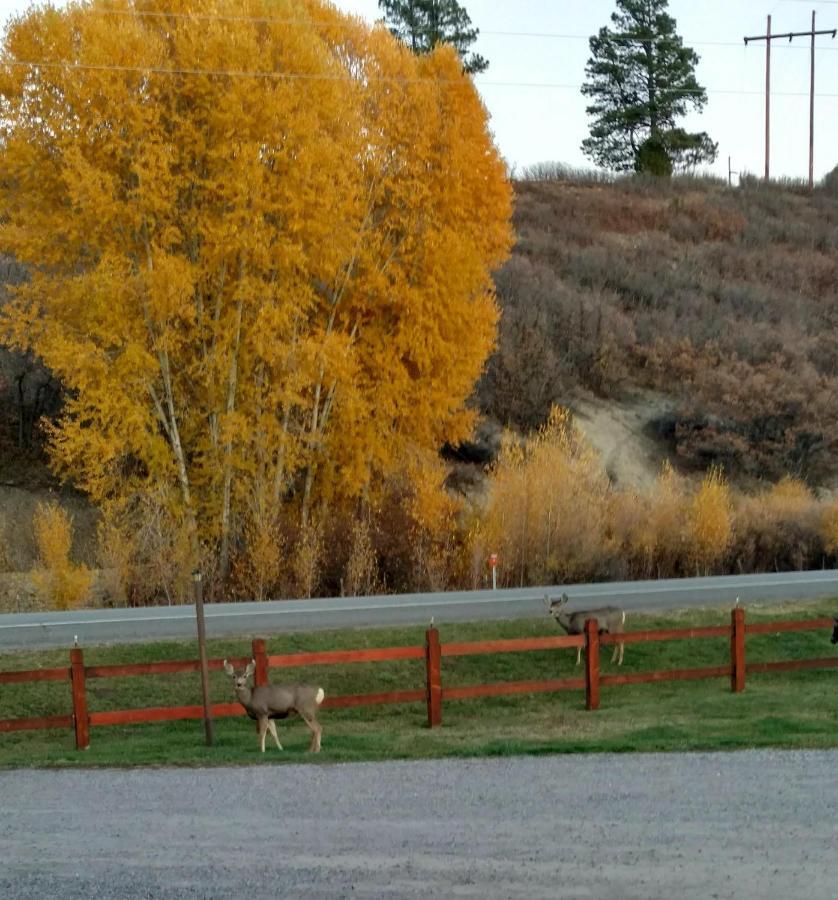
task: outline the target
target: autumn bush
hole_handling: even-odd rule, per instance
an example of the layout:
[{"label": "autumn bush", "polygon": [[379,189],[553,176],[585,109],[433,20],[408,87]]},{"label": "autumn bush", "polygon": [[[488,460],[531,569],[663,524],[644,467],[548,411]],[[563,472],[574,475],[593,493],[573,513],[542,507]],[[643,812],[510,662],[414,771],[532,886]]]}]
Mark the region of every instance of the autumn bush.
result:
[{"label": "autumn bush", "polygon": [[731,568],[735,571],[781,571],[817,567],[823,563],[825,552],[835,553],[838,548],[830,546],[826,531],[822,530],[822,522],[829,520],[824,516],[830,505],[819,501],[805,483],[796,478],[786,477],[768,489],[756,494],[733,496],[736,526],[731,551]]},{"label": "autumn bush", "polygon": [[73,530],[71,516],[57,503],[38,503],[33,520],[33,527],[38,556],[38,561],[31,574],[34,585],[43,602],[50,608],[61,610],[73,609],[83,604],[88,596],[93,580],[93,574],[86,565],[73,563],[71,557]]},{"label": "autumn bush", "polygon": [[498,580],[504,587],[593,579],[608,575],[607,564],[611,550],[608,528],[609,482],[599,460],[573,425],[567,410],[553,407],[546,424],[533,435],[523,440],[508,436],[490,478],[489,498],[475,538],[482,550],[481,555],[496,553],[499,557]]},{"label": "autumn bush", "polygon": [[192,552],[189,529],[176,498],[163,484],[127,498],[115,499],[103,506],[98,531],[99,563],[116,583],[109,586],[111,595],[133,606],[148,604],[162,599],[168,604],[191,602],[194,592],[192,573],[197,567],[202,569],[211,588],[212,580],[209,560],[205,559],[197,564]]}]

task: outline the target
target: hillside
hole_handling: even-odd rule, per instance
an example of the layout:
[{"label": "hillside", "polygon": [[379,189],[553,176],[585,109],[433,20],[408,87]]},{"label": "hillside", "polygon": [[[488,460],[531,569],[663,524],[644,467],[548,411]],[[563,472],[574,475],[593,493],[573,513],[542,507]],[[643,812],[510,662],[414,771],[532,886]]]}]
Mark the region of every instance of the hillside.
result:
[{"label": "hillside", "polygon": [[498,348],[478,389],[481,411],[503,423],[526,431],[543,420],[552,402],[579,408],[584,428],[591,395],[600,425],[611,403],[617,428],[626,403],[634,407],[644,427],[639,437],[658,440],[658,448],[686,470],[721,464],[731,479],[745,485],[793,473],[814,485],[831,485],[838,474],[836,415],[838,406],[838,189],[832,177],[811,196],[794,186],[747,182],[740,189],[709,179],[646,180],[633,178],[612,183],[572,176],[517,182],[515,224],[518,240],[513,256],[496,278],[503,315]]},{"label": "hillside", "polygon": [[[566,405],[601,457],[604,470],[618,489],[647,491],[667,459],[683,473],[698,473],[717,463],[735,487],[747,491],[792,473],[827,496],[838,483],[838,191],[830,179],[811,196],[794,186],[747,182],[738,189],[707,179],[601,181],[586,176],[563,176],[517,181],[515,219],[517,243],[511,258],[496,276],[501,318],[498,346],[475,393],[474,404],[482,414],[481,440],[454,453],[457,485],[472,498],[486,494],[482,468],[497,453],[501,425],[526,433],[543,424],[552,404]],[[75,518],[74,557],[95,563],[95,514],[79,495],[58,485],[46,469],[38,418],[56,414],[61,404],[60,386],[35,359],[0,349],[0,570],[26,571],[35,557],[30,522],[36,500],[58,497]],[[809,524],[785,549],[781,532],[769,550],[736,556],[737,571],[764,564],[797,567],[822,559],[822,547]],[[0,259],[0,288],[25,276],[11,259]],[[379,559],[387,557],[386,527],[374,538]]]}]

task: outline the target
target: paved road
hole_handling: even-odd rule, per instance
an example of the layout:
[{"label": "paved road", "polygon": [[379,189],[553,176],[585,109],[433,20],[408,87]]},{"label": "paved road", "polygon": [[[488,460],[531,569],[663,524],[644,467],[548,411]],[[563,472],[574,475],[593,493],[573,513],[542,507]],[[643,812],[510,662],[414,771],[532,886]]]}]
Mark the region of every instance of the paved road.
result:
[{"label": "paved road", "polygon": [[[543,616],[545,592],[555,597],[565,590],[571,598],[570,610],[611,602],[625,609],[647,611],[717,604],[732,607],[737,596],[745,603],[757,600],[838,597],[838,570],[819,570],[807,572],[556,586],[508,590],[374,596],[206,605],[207,635],[213,637],[232,635],[267,635],[277,632],[408,624],[427,624],[432,616],[437,623]],[[71,646],[75,635],[83,646],[105,643],[195,637],[195,617],[193,605],[136,609],[90,610],[67,613],[0,614],[0,649]]]},{"label": "paved road", "polygon": [[602,755],[375,764],[258,766],[250,768],[0,772],[0,896],[18,900],[93,898],[319,898],[601,898],[605,900],[701,900],[733,898],[832,900],[836,895],[835,858],[838,847],[838,752],[749,751],[729,754]]}]

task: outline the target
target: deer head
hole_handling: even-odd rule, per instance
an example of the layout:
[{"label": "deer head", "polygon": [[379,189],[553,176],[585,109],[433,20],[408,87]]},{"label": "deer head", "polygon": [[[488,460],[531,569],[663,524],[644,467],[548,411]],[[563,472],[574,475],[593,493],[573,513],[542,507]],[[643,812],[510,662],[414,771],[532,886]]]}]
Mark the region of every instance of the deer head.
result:
[{"label": "deer head", "polygon": [[256,667],[255,660],[252,659],[243,672],[237,673],[229,662],[225,658],[223,661],[223,667],[226,674],[234,679],[236,689],[247,688],[247,681],[254,672]]}]

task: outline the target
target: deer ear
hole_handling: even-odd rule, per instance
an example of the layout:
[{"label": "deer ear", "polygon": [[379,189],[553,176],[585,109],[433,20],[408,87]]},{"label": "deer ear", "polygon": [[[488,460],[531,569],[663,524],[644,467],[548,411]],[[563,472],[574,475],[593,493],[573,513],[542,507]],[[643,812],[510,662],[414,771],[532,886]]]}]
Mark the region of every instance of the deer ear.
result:
[{"label": "deer ear", "polygon": [[223,667],[226,674],[233,677],[235,673],[233,668],[225,658],[223,661]]},{"label": "deer ear", "polygon": [[254,673],[256,666],[255,660],[252,659],[250,663],[247,666],[243,677],[248,677]]}]

